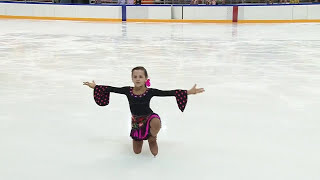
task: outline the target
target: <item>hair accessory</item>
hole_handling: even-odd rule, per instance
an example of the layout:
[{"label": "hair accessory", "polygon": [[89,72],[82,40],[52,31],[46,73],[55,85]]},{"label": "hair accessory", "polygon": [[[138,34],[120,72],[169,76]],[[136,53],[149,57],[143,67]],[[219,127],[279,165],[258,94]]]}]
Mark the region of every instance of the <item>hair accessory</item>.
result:
[{"label": "hair accessory", "polygon": [[148,88],[151,84],[150,81],[150,79],[147,79],[146,83],[145,83]]}]

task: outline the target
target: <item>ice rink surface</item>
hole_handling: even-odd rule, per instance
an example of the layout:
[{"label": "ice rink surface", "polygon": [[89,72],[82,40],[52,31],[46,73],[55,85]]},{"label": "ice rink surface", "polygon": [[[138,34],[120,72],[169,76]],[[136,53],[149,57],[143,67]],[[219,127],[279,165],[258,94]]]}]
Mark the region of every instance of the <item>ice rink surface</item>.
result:
[{"label": "ice rink surface", "polygon": [[[192,180],[314,180],[320,179],[320,47],[320,24],[218,24],[130,23],[101,23],[58,21],[0,20],[0,180],[9,180],[169,180],[173,179]],[[184,114],[179,110],[174,97],[154,97],[151,102],[151,108],[162,117],[162,128],[158,136],[159,155],[154,159],[145,141],[142,154],[137,155],[132,152],[132,141],[129,136],[131,115],[126,97],[118,94],[111,94],[110,103],[107,107],[100,107],[93,101],[93,90],[81,84],[82,82],[95,80],[97,84],[111,85],[119,87],[131,85],[131,69],[141,64],[147,68],[151,81],[151,87],[165,90],[178,89],[189,89],[196,83],[207,91],[202,94],[190,96]]]}]

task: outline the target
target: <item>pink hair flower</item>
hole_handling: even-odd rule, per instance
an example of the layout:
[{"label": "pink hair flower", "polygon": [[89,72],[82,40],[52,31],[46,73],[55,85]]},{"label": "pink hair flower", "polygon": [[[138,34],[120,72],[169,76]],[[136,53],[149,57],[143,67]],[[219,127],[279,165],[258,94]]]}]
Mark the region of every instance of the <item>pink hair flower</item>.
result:
[{"label": "pink hair flower", "polygon": [[146,83],[145,83],[147,87],[150,87],[151,86],[150,79],[147,79]]}]

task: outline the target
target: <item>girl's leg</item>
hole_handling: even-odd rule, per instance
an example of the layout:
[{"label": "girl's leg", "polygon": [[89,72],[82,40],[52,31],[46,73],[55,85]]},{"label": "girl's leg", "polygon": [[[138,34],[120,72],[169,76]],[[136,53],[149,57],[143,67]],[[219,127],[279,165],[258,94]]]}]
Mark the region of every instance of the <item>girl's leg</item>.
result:
[{"label": "girl's leg", "polygon": [[148,137],[149,147],[151,152],[155,157],[158,153],[158,149],[157,140],[156,142],[157,138],[157,135],[160,130],[161,126],[161,122],[160,119],[156,118],[153,118],[150,123],[150,134],[151,132],[149,139]]},{"label": "girl's leg", "polygon": [[150,128],[151,136],[156,137],[158,133],[159,132],[161,127],[161,123],[160,119],[156,118],[152,118],[154,119],[151,119],[150,124]]},{"label": "girl's leg", "polygon": [[136,154],[140,154],[142,149],[143,141],[139,141],[133,140],[133,150]]}]

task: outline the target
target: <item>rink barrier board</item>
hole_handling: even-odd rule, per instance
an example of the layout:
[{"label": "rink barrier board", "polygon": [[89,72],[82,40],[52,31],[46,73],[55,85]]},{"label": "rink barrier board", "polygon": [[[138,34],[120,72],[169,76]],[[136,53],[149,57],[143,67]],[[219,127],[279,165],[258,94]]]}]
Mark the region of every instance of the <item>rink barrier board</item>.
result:
[{"label": "rink barrier board", "polygon": [[[40,20],[61,20],[80,21],[91,21],[96,22],[94,21],[105,22],[122,22],[122,19],[113,19],[93,18],[74,18],[54,17],[44,17],[24,16],[12,16],[0,15],[0,19],[21,19]],[[149,23],[155,22],[174,23],[232,23],[232,20],[185,20],[171,19],[166,20],[158,19],[127,19],[127,22],[151,22]]]},{"label": "rink barrier board", "polygon": [[153,19],[162,20],[170,19],[172,18],[171,14],[172,8],[171,6],[146,6],[142,5],[140,6],[122,6],[123,9],[126,9],[127,15],[126,13],[126,18],[127,20],[132,19],[150,19],[155,20]]},{"label": "rink barrier board", "polygon": [[[8,16],[0,15],[0,19],[19,19],[40,20],[62,20],[77,21],[81,21],[102,22],[123,22],[122,19],[113,19],[93,18],[79,18],[49,17],[43,17],[23,16]],[[167,23],[232,23],[232,20],[174,20],[176,19],[170,20],[161,20],[153,19],[155,20],[149,19],[128,19],[127,22],[139,22],[154,23],[158,22]],[[320,23],[320,19],[318,20],[240,20],[236,23]]]},{"label": "rink barrier board", "polygon": [[180,19],[182,20],[178,19],[163,19],[165,20],[161,19],[127,19],[127,22],[157,22],[174,23],[232,23],[232,20],[194,20]]},{"label": "rink barrier board", "polygon": [[[92,21],[111,22],[119,22],[123,21],[134,22],[171,22],[175,23],[179,22],[184,23],[265,23],[287,23],[320,22],[320,4],[308,4],[268,5],[227,5],[223,6],[187,5],[141,5],[137,6],[133,5],[92,5],[56,4],[40,3],[6,2],[0,1],[0,18],[23,19],[54,20]],[[11,4],[11,14],[6,14],[8,11],[4,4]],[[111,14],[105,14],[108,7],[111,7]],[[58,9],[58,17],[54,17],[55,10],[51,9]],[[35,5],[31,8],[24,8],[25,5]],[[210,16],[206,17],[202,15],[207,14],[210,13]],[[35,16],[32,11],[38,11]],[[129,15],[137,12],[141,14]],[[109,16],[114,18],[105,18],[105,16]],[[45,16],[41,16],[41,12],[45,14]],[[86,17],[92,15],[97,17]],[[215,15],[211,8],[214,8]],[[55,8],[50,8],[53,4]],[[88,12],[83,13],[83,9]],[[15,4],[19,4],[19,6],[14,6]],[[188,15],[182,14],[184,13],[190,14]],[[272,13],[274,11],[279,13]],[[43,8],[37,8],[41,6]]]},{"label": "rink barrier board", "polygon": [[37,20],[60,20],[77,21],[85,21],[102,22],[123,22],[122,19],[118,19],[100,18],[78,18],[60,17],[47,17],[29,16],[14,16],[0,15],[0,19],[20,19]]},{"label": "rink barrier board", "polygon": [[312,19],[310,20],[240,20],[236,23],[320,23],[320,19]]},{"label": "rink barrier board", "polygon": [[40,4],[18,3],[0,3],[0,15],[7,16],[11,16],[11,18],[15,17],[20,16],[20,18],[27,18],[29,19],[33,17],[35,18],[46,19],[51,20],[49,19],[70,20],[82,20],[105,21],[118,21],[116,20],[122,21],[122,6],[109,6],[105,7],[101,6],[88,6],[66,5],[52,5]]},{"label": "rink barrier board", "polygon": [[238,19],[238,21],[247,22],[257,22],[261,23],[266,22],[274,22],[278,23],[285,22],[317,22],[320,18],[320,5],[315,5],[317,6],[312,5],[308,6],[304,5],[300,6],[301,5],[292,5],[290,6],[239,6]]}]

